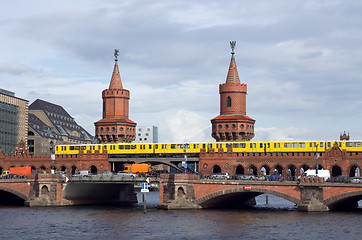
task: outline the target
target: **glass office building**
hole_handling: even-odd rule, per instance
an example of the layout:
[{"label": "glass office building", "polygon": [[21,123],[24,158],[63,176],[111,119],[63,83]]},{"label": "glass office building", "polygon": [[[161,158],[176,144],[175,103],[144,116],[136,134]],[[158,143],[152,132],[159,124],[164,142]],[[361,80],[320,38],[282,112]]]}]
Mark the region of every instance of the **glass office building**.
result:
[{"label": "glass office building", "polygon": [[28,126],[28,101],[26,100],[15,97],[15,93],[2,89],[0,89],[0,149],[5,153],[11,153],[15,151],[18,144],[22,139],[25,143],[27,142]]}]

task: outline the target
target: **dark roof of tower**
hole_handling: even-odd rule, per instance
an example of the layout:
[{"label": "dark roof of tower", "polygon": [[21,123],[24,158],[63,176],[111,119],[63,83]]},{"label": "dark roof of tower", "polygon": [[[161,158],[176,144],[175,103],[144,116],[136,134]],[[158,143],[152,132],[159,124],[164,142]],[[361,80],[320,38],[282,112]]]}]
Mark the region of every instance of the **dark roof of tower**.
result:
[{"label": "dark roof of tower", "polygon": [[212,119],[211,118],[211,122],[213,120],[250,120],[255,121],[255,120],[245,115],[238,115],[234,114],[236,115],[220,115]]}]

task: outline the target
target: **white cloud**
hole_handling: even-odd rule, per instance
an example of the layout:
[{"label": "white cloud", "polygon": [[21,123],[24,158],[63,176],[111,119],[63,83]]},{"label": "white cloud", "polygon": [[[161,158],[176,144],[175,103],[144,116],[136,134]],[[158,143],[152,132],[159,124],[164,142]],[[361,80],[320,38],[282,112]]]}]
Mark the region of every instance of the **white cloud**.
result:
[{"label": "white cloud", "polygon": [[160,137],[168,142],[195,142],[210,141],[210,137],[208,137],[205,131],[211,131],[211,127],[210,120],[201,115],[197,113],[186,110],[178,110],[176,113],[167,117],[164,122],[161,123],[159,130],[163,129],[162,130],[162,135]]}]

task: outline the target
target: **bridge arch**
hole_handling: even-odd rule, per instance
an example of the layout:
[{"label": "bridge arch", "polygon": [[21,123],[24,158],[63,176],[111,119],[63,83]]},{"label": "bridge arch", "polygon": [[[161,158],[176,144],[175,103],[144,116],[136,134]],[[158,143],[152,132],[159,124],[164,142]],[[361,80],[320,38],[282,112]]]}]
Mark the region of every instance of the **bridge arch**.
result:
[{"label": "bridge arch", "polygon": [[255,175],[256,177],[257,173],[257,167],[254,165],[252,164],[248,166],[248,170],[247,174]]},{"label": "bridge arch", "polygon": [[331,176],[334,177],[342,175],[342,169],[338,164],[334,164],[336,165],[333,165],[331,172]]},{"label": "bridge arch", "polygon": [[235,174],[245,174],[245,170],[243,166],[241,165],[239,165],[236,167]]},{"label": "bridge arch", "polygon": [[181,172],[185,171],[177,166],[177,165],[170,162],[166,160],[162,160],[160,159],[156,161],[154,160],[144,159],[146,160],[142,160],[134,161],[134,162],[139,164],[144,163],[148,163],[153,164],[157,163],[158,164],[163,164],[174,168]]},{"label": "bridge arch", "polygon": [[344,193],[334,196],[325,200],[324,199],[324,204],[327,205],[330,210],[341,208],[341,206],[344,207],[346,206],[350,208],[357,207],[358,201],[362,200],[362,190],[358,190],[360,191],[356,191]]},{"label": "bridge arch", "polygon": [[219,165],[214,165],[213,168],[213,173],[221,173],[221,169]]},{"label": "bridge arch", "polygon": [[360,171],[361,170],[358,165],[354,164],[352,165],[350,165],[347,169],[348,176],[351,177],[357,176],[361,174]]},{"label": "bridge arch", "polygon": [[306,164],[302,164],[304,165],[301,165],[299,169],[300,169],[300,175],[309,169],[311,168]]},{"label": "bridge arch", "polygon": [[261,172],[264,171],[265,171],[266,176],[267,175],[270,175],[270,167],[266,164],[262,165],[262,166],[260,170]]},{"label": "bridge arch", "polygon": [[97,174],[98,172],[97,167],[95,165],[91,165],[90,170],[91,174]]},{"label": "bridge arch", "polygon": [[[234,198],[238,200],[237,202],[240,202],[240,198],[246,202],[251,199],[262,194],[269,194],[277,196],[285,199],[294,203],[298,205],[301,204],[301,200],[298,199],[284,193],[273,190],[253,187],[251,191],[246,191],[242,188],[234,188],[222,190],[208,194],[198,199],[196,199],[196,203],[205,208],[221,206],[230,206],[228,201]],[[227,202],[225,205],[225,201]]]},{"label": "bridge arch", "polygon": [[274,172],[272,173],[276,174],[274,173],[281,174],[283,175],[284,167],[279,164],[276,165],[272,168],[274,168]]},{"label": "bridge arch", "polygon": [[[7,199],[11,204],[18,203],[18,204],[23,203],[29,199],[28,196],[20,192],[13,189],[1,186],[0,187],[0,202],[6,202]],[[2,196],[1,192],[4,192],[6,196],[7,197]]]}]

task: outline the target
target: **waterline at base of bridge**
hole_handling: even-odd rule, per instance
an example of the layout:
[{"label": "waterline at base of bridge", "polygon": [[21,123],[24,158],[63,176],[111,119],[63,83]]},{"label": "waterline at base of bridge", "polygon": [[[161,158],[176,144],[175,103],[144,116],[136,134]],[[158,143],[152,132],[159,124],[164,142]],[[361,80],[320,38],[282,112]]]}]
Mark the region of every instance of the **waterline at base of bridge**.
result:
[{"label": "waterline at base of bridge", "polygon": [[158,208],[169,209],[184,209],[221,208],[238,208],[249,207],[255,205],[255,197],[264,194],[269,194],[286,199],[298,206],[298,211],[317,212],[323,212],[340,208],[351,208],[358,206],[358,202],[362,197],[362,185],[358,184],[317,183],[311,182],[285,181],[281,182],[277,181],[254,181],[230,180],[200,179],[199,175],[179,174],[171,175],[165,174],[160,176],[159,203]]}]

